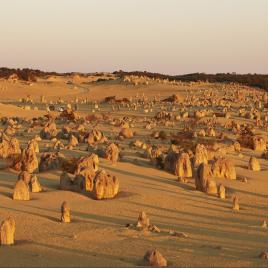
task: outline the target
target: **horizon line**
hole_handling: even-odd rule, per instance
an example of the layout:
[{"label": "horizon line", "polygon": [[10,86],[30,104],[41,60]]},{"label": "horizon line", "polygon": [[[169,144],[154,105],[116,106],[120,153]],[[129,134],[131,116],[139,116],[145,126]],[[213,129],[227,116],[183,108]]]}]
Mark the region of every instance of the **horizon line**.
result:
[{"label": "horizon line", "polygon": [[240,75],[268,75],[268,73],[255,73],[257,72],[240,73],[235,71],[227,72],[217,72],[213,73],[209,72],[205,72],[201,71],[202,72],[179,73],[175,74],[156,72],[158,71],[138,70],[125,70],[121,69],[113,71],[95,71],[91,72],[73,71],[63,71],[65,72],[53,70],[42,69],[27,67],[13,67],[1,66],[0,69],[18,70],[29,69],[27,70],[40,71],[46,73],[68,74],[84,74],[105,73],[113,73],[118,72],[133,73],[137,72],[138,73],[146,73],[157,74],[161,75],[174,77],[178,76],[182,76],[194,74],[198,74],[213,75],[221,74]]}]

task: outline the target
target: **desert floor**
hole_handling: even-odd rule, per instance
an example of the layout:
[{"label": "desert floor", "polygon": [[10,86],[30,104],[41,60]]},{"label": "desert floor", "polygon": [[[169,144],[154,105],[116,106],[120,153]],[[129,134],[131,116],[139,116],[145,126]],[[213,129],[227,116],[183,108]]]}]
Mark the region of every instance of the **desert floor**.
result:
[{"label": "desert floor", "polygon": [[[120,179],[120,192],[115,199],[97,201],[85,194],[59,190],[60,169],[37,174],[44,192],[31,194],[31,201],[13,201],[12,196],[14,186],[19,173],[5,167],[5,160],[1,160],[3,167],[0,171],[0,221],[12,215],[16,223],[15,246],[0,246],[0,267],[13,267],[18,266],[33,267],[141,267],[144,254],[149,249],[157,248],[167,260],[170,267],[245,267],[268,266],[268,262],[258,257],[261,252],[268,250],[268,228],[261,228],[262,220],[268,220],[268,161],[260,158],[261,153],[243,147],[241,153],[233,152],[227,155],[236,163],[237,180],[217,179],[217,183],[223,183],[227,191],[227,198],[222,200],[215,196],[196,191],[194,178],[190,178],[187,183],[179,182],[176,176],[153,166],[148,159],[142,158],[138,148],[130,148],[127,144],[136,139],[154,144],[160,143],[149,136],[153,131],[144,128],[144,122],[136,123],[134,129],[138,134],[134,138],[126,140],[117,140],[116,136],[121,128],[99,122],[98,127],[110,140],[119,142],[124,157],[118,163],[114,164],[100,157],[100,166]],[[69,78],[55,77],[49,80],[41,79],[36,83],[29,85],[19,82],[15,83],[5,80],[0,80],[0,115],[10,117],[18,116],[26,118],[37,117],[46,114],[45,105],[38,102],[42,94],[48,101],[55,101],[60,97],[68,103],[77,98],[87,98],[91,100],[101,100],[105,97],[115,95],[119,98],[144,95],[150,98],[156,97],[163,98],[177,93],[184,97],[188,94],[198,94],[204,85],[191,87],[191,91],[187,91],[188,85],[177,86],[158,84],[136,87],[115,81],[92,83],[77,83],[66,85]],[[129,223],[135,223],[140,212],[145,210],[151,222],[161,229],[160,233],[133,230],[125,227]],[[120,110],[111,111],[111,107],[103,105],[102,112],[109,112],[113,117],[134,116],[138,118],[153,117],[156,111],[146,114],[140,110],[136,111]],[[60,223],[60,206],[65,199],[70,204],[72,220],[69,224]],[[15,135],[24,149],[28,140],[40,132],[39,128],[30,133],[24,132],[23,126]],[[81,156],[89,154],[84,143],[71,150],[64,149],[60,151],[67,156]],[[19,99],[30,95],[35,102],[29,106],[38,106],[38,111],[21,109]],[[263,169],[258,172],[247,170],[248,160],[253,154],[258,158]],[[77,110],[81,117],[92,113],[93,105],[81,104]],[[239,197],[240,211],[232,211],[232,197],[235,193]],[[157,125],[154,130],[178,131],[181,126],[169,127]],[[50,145],[50,141],[43,140],[39,143],[41,154]],[[174,237],[169,234],[170,230],[186,233],[187,237]],[[218,90],[220,86],[211,84],[206,88]],[[167,146],[171,143],[167,140],[162,142]],[[91,130],[93,126],[89,125],[87,130]],[[246,177],[247,183],[241,180]]]}]

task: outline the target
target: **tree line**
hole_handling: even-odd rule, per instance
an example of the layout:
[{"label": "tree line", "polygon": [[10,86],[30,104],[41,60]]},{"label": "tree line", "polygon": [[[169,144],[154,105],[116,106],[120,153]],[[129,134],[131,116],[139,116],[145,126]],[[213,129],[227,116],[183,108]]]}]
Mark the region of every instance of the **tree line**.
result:
[{"label": "tree line", "polygon": [[188,82],[207,81],[213,83],[219,82],[220,83],[237,83],[253,87],[258,87],[264,89],[268,92],[268,74],[247,74],[225,73],[210,74],[202,73],[196,73],[181,75],[176,75],[174,76],[148,72],[141,72],[137,71],[131,72],[118,71],[113,73],[122,77],[126,75],[146,76],[152,78],[175,80],[179,81]]}]

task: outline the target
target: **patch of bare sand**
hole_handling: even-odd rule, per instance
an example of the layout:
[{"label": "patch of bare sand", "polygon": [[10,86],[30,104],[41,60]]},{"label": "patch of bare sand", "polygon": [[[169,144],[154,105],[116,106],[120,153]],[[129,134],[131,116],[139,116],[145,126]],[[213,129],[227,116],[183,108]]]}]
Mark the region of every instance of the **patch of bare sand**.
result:
[{"label": "patch of bare sand", "polygon": [[[232,182],[224,182],[231,192],[239,193],[241,210],[237,213],[231,210],[231,198],[224,201],[195,191],[193,180],[187,185],[178,183],[175,177],[165,172],[128,163],[118,163],[115,167],[106,162],[102,161],[101,166],[120,178],[122,194],[113,200],[97,201],[80,194],[58,190],[59,180],[59,173],[55,172],[51,174],[41,173],[39,177],[45,191],[39,194],[32,194],[32,201],[18,202],[11,200],[12,189],[17,177],[5,171],[0,172],[1,179],[0,186],[0,206],[1,218],[5,218],[9,215],[13,216],[17,222],[16,237],[17,245],[7,248],[1,248],[0,256],[3,264],[29,266],[81,266],[134,267],[148,248],[159,248],[171,263],[184,266],[225,266],[234,267],[264,265],[257,257],[259,252],[266,249],[268,241],[267,230],[260,227],[261,222],[265,217],[268,183],[266,179],[268,175],[268,168],[257,176],[253,172],[249,174],[243,170],[238,169],[239,176],[247,173],[249,179],[247,184],[238,181]],[[170,230],[188,233],[189,238],[179,238],[171,237],[166,233],[142,235],[138,232],[129,230],[124,227],[126,223],[135,222],[138,214],[141,210],[145,210],[153,223],[161,229]],[[67,199],[71,206],[72,224],[60,224],[60,204]]]},{"label": "patch of bare sand", "polygon": [[4,104],[0,103],[0,116],[3,117],[20,117],[29,119],[30,118],[42,116],[45,114],[45,111],[33,110],[25,110],[23,107],[24,105],[21,107],[15,106],[16,105]]}]

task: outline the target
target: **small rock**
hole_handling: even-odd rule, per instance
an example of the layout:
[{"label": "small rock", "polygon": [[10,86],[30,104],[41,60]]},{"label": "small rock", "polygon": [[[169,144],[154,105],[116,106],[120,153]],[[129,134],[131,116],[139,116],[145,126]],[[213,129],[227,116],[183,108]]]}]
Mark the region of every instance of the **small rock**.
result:
[{"label": "small rock", "polygon": [[184,177],[178,177],[178,181],[182,183],[188,183],[188,179]]},{"label": "small rock", "polygon": [[166,267],[167,265],[167,261],[157,249],[153,249],[155,250],[151,250],[147,251],[144,257],[144,260],[148,265],[156,267]]},{"label": "small rock", "polygon": [[224,199],[225,199],[225,188],[223,184],[220,184],[219,189],[219,193],[218,191],[219,198]]},{"label": "small rock", "polygon": [[160,233],[161,232],[159,228],[157,226],[153,225],[149,225],[149,229],[148,227],[149,231],[157,233]]},{"label": "small rock", "polygon": [[265,219],[262,223],[261,227],[263,228],[267,228],[267,223]]},{"label": "small rock", "polygon": [[246,179],[245,177],[241,179],[241,182],[246,183],[248,182],[247,177]]},{"label": "small rock", "polygon": [[262,252],[259,256],[259,258],[264,259],[268,259],[268,252]]},{"label": "small rock", "polygon": [[170,230],[169,233],[170,235],[178,237],[187,238],[188,236],[188,235],[182,232],[175,232],[177,231]]},{"label": "small rock", "polygon": [[236,196],[234,196],[233,201],[233,208],[232,206],[233,210],[239,211],[240,207],[239,208],[238,197]]},{"label": "small rock", "polygon": [[137,223],[136,222],[136,227],[140,229],[145,229],[149,227],[150,223],[149,219],[144,211],[142,211],[139,215]]},{"label": "small rock", "polygon": [[72,239],[76,240],[77,239],[77,235],[75,234],[73,234]]},{"label": "small rock", "polygon": [[64,201],[61,206],[61,222],[68,223],[70,223],[71,219],[70,218],[70,208],[66,201]]}]

